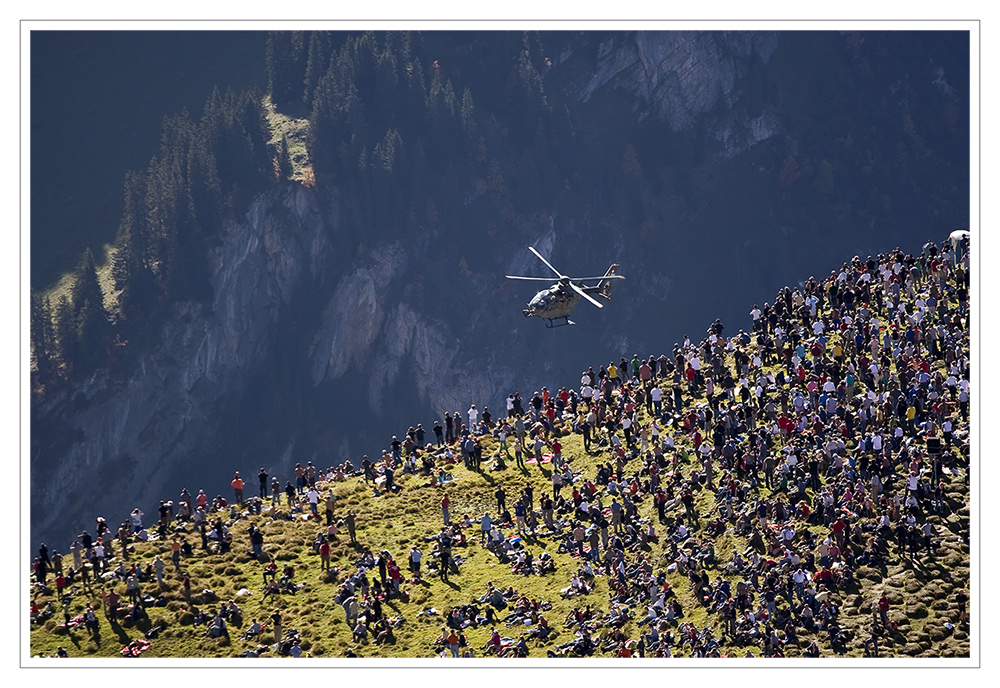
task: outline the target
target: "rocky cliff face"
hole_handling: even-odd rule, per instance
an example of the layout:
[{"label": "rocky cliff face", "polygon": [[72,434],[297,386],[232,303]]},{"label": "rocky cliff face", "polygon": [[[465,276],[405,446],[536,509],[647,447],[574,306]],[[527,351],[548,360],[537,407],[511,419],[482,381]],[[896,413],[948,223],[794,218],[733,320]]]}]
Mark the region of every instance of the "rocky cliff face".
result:
[{"label": "rocky cliff face", "polygon": [[32,531],[40,537],[68,536],[63,527],[79,528],[100,513],[117,520],[129,511],[127,498],[147,510],[184,476],[184,484],[194,489],[203,460],[218,446],[214,436],[224,408],[242,395],[247,372],[267,361],[281,312],[290,307],[303,284],[319,282],[321,267],[329,257],[328,231],[314,199],[302,188],[267,195],[253,205],[243,224],[227,226],[223,245],[211,255],[215,300],[209,308],[190,304],[179,306],[165,329],[159,346],[143,355],[127,379],[112,383],[104,371],[76,390],[46,401],[37,411],[38,418],[60,417],[67,440],[64,452],[48,451],[45,437],[34,438],[42,449],[32,461]]},{"label": "rocky cliff face", "polygon": [[721,106],[727,110],[737,104],[742,93],[739,81],[748,71],[752,61],[757,60],[766,64],[777,48],[777,34],[773,32],[682,32],[644,32],[617,34],[600,43],[598,50],[598,65],[587,84],[580,90],[579,97],[586,101],[602,90],[619,88],[636,96],[638,122],[654,115],[676,132],[692,126],[699,116]]},{"label": "rocky cliff face", "polygon": [[[720,144],[719,155],[731,157],[778,133],[781,124],[771,109],[747,104],[745,77],[756,67],[766,65],[778,47],[778,32],[682,32],[644,32],[612,34],[598,44],[596,62],[591,72],[574,85],[576,96],[585,102],[617,90],[631,96],[637,123],[652,118],[676,132],[691,128],[707,113],[717,114],[710,134]],[[573,56],[573,50],[568,50],[560,57],[564,61]]]},{"label": "rocky cliff face", "polygon": [[[514,368],[481,369],[462,356],[460,342],[442,322],[434,322],[394,296],[413,257],[398,243],[374,246],[373,257],[333,282],[328,276],[335,259],[329,239],[338,229],[315,192],[296,186],[260,197],[242,223],[227,226],[223,244],[212,253],[214,301],[209,307],[187,304],[177,308],[158,347],[144,354],[128,378],[113,383],[102,372],[78,389],[47,401],[35,410],[40,419],[63,418],[64,450],[55,452],[43,437],[35,438],[39,450],[32,465],[32,538],[60,542],[71,535],[64,527],[81,528],[97,515],[119,520],[136,504],[148,512],[158,499],[175,497],[181,487],[222,491],[235,469],[256,473],[256,463],[264,463],[271,474],[288,480],[296,460],[314,459],[327,465],[377,449],[358,440],[367,433],[338,415],[345,411],[364,422],[380,416],[387,395],[396,395],[403,381],[417,393],[405,406],[427,405],[444,410],[465,409],[472,396],[496,396],[514,384]],[[253,378],[291,353],[280,332],[288,320],[312,323],[312,328],[295,334],[305,358],[297,368],[308,372],[308,379],[283,382],[299,388],[306,404],[323,404],[324,391],[344,387],[361,392],[345,404],[342,398],[319,411],[327,415],[337,443],[320,447],[310,428],[288,425],[272,429],[274,454],[242,458],[233,454],[247,441],[246,428],[229,420],[234,410],[264,401],[253,397]],[[321,303],[319,314],[303,312]]]}]

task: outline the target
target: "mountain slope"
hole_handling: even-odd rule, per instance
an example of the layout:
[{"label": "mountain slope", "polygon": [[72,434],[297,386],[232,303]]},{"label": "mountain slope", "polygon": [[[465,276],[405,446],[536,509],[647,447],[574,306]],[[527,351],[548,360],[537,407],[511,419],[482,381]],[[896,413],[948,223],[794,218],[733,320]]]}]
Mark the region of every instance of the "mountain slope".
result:
[{"label": "mountain slope", "polygon": [[[635,407],[640,427],[658,418],[677,444],[648,464],[636,455],[626,460],[623,473],[636,479],[634,532],[653,526],[661,539],[652,542],[626,536],[622,553],[628,564],[627,589],[619,589],[614,570],[599,571],[588,594],[566,599],[559,595],[582,562],[557,547],[562,538],[541,527],[520,542],[537,557],[545,550],[555,562],[555,572],[522,576],[479,544],[477,523],[464,531],[469,543],[452,551],[463,560],[448,582],[432,576],[402,583],[409,599],[385,599],[381,611],[394,622],[395,643],[379,646],[354,642],[335,597],[365,551],[389,551],[405,572],[408,549],[415,544],[426,554],[421,570],[427,573],[432,539],[442,528],[441,498],[448,494],[452,522],[497,513],[494,489],[502,484],[511,505],[525,487],[532,486],[536,500],[551,490],[552,463],[491,470],[490,460],[501,453],[496,436],[483,435],[483,469],[447,464],[443,449],[430,447],[426,455],[455,479],[438,487],[433,476],[395,473],[401,492],[375,493],[363,476],[317,484],[321,492],[336,494],[335,518],[357,513],[357,546],[349,543],[343,528],[331,548],[332,573],[323,572],[310,544],[325,526],[308,518],[308,504],[300,494],[290,515],[285,501],[259,515],[228,506],[210,515],[233,534],[232,552],[220,553],[213,542],[204,550],[189,524],[177,523],[174,531],[194,548],[176,567],[168,562],[163,586],[151,580],[140,584],[141,593],[163,598],[164,606],[151,606],[133,622],[100,620],[98,640],[79,627],[69,635],[59,632],[61,610],[50,589],[34,588],[33,600],[57,614],[32,627],[31,653],[51,655],[60,644],[74,656],[117,656],[122,646],[159,627],[144,657],[230,657],[259,645],[239,638],[240,630],[280,609],[284,629],[297,629],[307,654],[325,658],[345,656],[350,650],[361,656],[417,657],[435,655],[445,614],[484,595],[488,583],[518,591],[534,601],[550,603],[543,613],[554,633],[549,640],[528,642],[530,656],[544,656],[574,639],[574,631],[562,623],[574,609],[590,604],[595,613],[591,631],[602,640],[596,654],[619,654],[625,639],[637,640],[644,631],[638,622],[645,613],[642,563],[663,574],[682,610],[677,620],[659,624],[660,632],[673,631],[673,656],[689,656],[696,648],[682,639],[687,628],[712,628],[723,655],[761,654],[761,643],[748,629],[767,632],[761,618],[751,623],[740,610],[740,633],[723,633],[721,614],[698,599],[686,575],[674,567],[686,557],[672,548],[668,535],[682,520],[694,529],[691,540],[681,542],[685,553],[711,540],[718,562],[697,566],[715,591],[726,580],[732,587],[757,575],[726,570],[731,551],[761,554],[760,580],[775,572],[790,584],[792,570],[768,565],[768,554],[780,562],[782,545],[754,544],[757,499],[794,509],[795,536],[788,546],[803,557],[817,553],[809,572],[819,571],[820,541],[838,531],[832,524],[806,517],[789,484],[767,487],[720,454],[715,456],[707,482],[696,477],[705,470],[694,457],[701,429],[683,425],[689,415],[707,407],[744,411],[749,407],[722,394],[708,398],[705,386],[688,387],[665,378],[658,381],[670,401],[676,386],[683,396],[682,412],[654,416],[641,401]],[[892,629],[885,630],[880,641],[882,656],[969,656],[968,624],[959,623],[958,593],[969,586],[968,416],[957,407],[947,407],[946,416],[955,421],[954,446],[945,458],[941,478],[943,501],[922,495],[912,515],[934,527],[933,552],[900,553],[891,528],[880,534],[874,523],[880,511],[846,499],[844,489],[857,491],[864,481],[843,478],[855,463],[823,473],[822,485],[803,488],[802,502],[814,511],[822,501],[819,489],[836,489],[851,527],[843,568],[850,576],[828,584],[827,601],[836,607],[840,636],[798,628],[793,639],[785,626],[778,628],[784,656],[800,656],[814,640],[822,656],[862,656],[873,617],[871,604],[886,592]],[[968,328],[959,291],[967,273],[953,270],[939,310],[925,321],[951,330],[943,348],[924,340],[910,352],[887,349],[889,383],[858,381],[855,403],[835,403],[845,414],[820,423],[815,411],[786,438],[766,423],[759,424],[774,433],[774,455],[791,446],[803,461],[791,474],[805,481],[811,456],[834,466],[835,457],[821,458],[822,447],[844,435],[846,454],[862,468],[873,454],[857,446],[864,437],[842,426],[869,392],[888,395],[913,362],[927,361],[931,370],[968,379]],[[558,437],[573,473],[592,481],[601,465],[615,466],[606,440],[589,452],[572,426],[586,414],[582,402],[577,413],[561,417],[551,439]],[[903,504],[910,458],[930,450],[929,434],[906,432],[905,451],[888,450],[883,476],[886,496]],[[205,640],[205,626],[194,622],[195,612],[214,613],[218,602],[233,599],[242,609],[241,621],[230,621],[228,636]],[[294,567],[293,583],[305,586],[297,592],[262,600],[263,563]],[[847,361],[861,363],[846,331],[829,333],[824,349],[807,353],[810,368],[827,370],[839,344],[849,351]],[[895,291],[890,277],[885,294],[878,280],[871,290],[873,316],[886,334],[907,318],[884,305]],[[150,564],[153,555],[169,560],[170,542],[131,542],[125,566]],[[66,614],[73,617],[98,598],[100,587],[74,582]],[[794,374],[774,381],[763,399],[776,404],[805,387]],[[659,519],[647,486],[656,473],[672,495],[665,522]],[[915,297],[902,285],[897,301],[908,308],[936,289],[926,277],[915,277]],[[478,657],[490,634],[489,623],[464,630]],[[248,526],[262,529],[264,555],[259,561],[249,556]],[[890,434],[897,420],[892,412],[872,420],[868,430]],[[777,613],[803,609],[800,598],[790,592],[788,600],[778,594]],[[617,416],[626,404],[619,387],[611,395],[606,413]],[[735,352],[756,352],[764,333],[755,333],[747,345],[734,341]],[[741,453],[749,447],[748,428],[740,425],[733,438]],[[762,376],[785,374],[786,366],[768,360],[759,371]],[[502,635],[516,641],[530,626],[498,626]],[[617,609],[631,612],[618,629],[603,615]],[[689,491],[696,497],[692,518],[677,498]],[[763,532],[775,538],[786,519],[777,516]],[[596,493],[607,508],[613,497],[602,482]],[[819,307],[819,318],[838,321],[827,302]],[[799,318],[776,318],[781,327],[796,328]],[[191,576],[191,597],[183,594],[181,575]],[[726,371],[740,368],[733,354],[723,360]],[[251,495],[253,465],[242,462]],[[122,590],[123,582],[108,578],[100,584]],[[929,481],[927,457],[916,474]],[[900,508],[891,523],[903,523],[908,511]],[[570,501],[562,518],[580,516]],[[763,593],[752,607],[759,615],[764,607]],[[724,515],[718,508],[729,503],[736,514]],[[881,260],[891,276],[894,257]],[[368,578],[373,584],[379,569],[369,566]],[[514,543],[515,528],[506,525],[504,532]],[[700,346],[685,351],[689,364]],[[885,552],[875,560],[866,548]],[[807,326],[819,320],[805,316]]]}]

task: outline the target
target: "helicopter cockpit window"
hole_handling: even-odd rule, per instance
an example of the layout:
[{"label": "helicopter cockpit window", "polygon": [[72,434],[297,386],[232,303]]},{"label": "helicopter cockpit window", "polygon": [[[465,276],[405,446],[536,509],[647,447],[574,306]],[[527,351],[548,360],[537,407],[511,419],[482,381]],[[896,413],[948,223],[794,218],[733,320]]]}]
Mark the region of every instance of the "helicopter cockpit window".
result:
[{"label": "helicopter cockpit window", "polygon": [[533,301],[535,301],[537,307],[542,308],[546,308],[552,304],[554,300],[551,292],[544,292],[536,297]]}]

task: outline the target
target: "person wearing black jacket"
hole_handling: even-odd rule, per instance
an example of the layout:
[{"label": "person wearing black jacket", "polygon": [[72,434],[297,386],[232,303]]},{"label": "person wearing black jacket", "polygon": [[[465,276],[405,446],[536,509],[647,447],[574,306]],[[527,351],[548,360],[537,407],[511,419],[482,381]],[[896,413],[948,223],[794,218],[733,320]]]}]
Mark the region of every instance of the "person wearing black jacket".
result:
[{"label": "person wearing black jacket", "polygon": [[266,496],[268,474],[262,466],[258,474],[259,486],[259,496],[261,500],[265,500]]}]

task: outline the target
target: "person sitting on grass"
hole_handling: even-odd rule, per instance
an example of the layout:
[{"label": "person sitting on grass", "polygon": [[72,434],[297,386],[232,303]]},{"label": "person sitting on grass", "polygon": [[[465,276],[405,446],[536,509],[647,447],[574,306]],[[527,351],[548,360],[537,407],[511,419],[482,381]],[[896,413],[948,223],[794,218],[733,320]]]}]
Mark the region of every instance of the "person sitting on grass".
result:
[{"label": "person sitting on grass", "polygon": [[228,634],[225,620],[221,613],[217,613],[210,622],[206,631],[207,638],[208,637],[214,638],[223,636]]},{"label": "person sitting on grass", "polygon": [[555,571],[555,562],[544,550],[535,562],[536,572],[541,575]]},{"label": "person sitting on grass", "polygon": [[368,629],[363,620],[359,619],[353,630],[353,638],[354,642],[365,644],[367,643],[367,639]]},{"label": "person sitting on grass", "polygon": [[262,633],[264,629],[258,621],[254,618],[248,628],[240,636],[241,639],[250,639],[256,637]]},{"label": "person sitting on grass", "polygon": [[374,642],[376,645],[391,644],[395,644],[396,640],[391,626],[385,618],[381,618],[372,628],[372,633],[374,637]]},{"label": "person sitting on grass", "polygon": [[589,593],[591,589],[581,577],[576,573],[574,573],[570,581],[570,585],[560,591],[560,593],[563,598],[567,598],[579,595],[584,595]]},{"label": "person sitting on grass", "polygon": [[282,590],[278,582],[272,578],[270,582],[264,587],[263,595],[261,602],[262,606],[267,597],[271,595],[279,596]]}]

